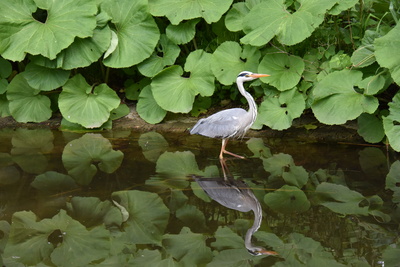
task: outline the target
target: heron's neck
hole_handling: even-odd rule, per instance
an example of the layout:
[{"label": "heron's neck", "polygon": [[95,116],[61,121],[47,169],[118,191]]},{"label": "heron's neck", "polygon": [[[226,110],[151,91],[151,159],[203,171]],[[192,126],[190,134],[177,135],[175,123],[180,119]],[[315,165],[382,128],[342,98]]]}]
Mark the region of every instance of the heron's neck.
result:
[{"label": "heron's neck", "polygon": [[251,239],[252,239],[252,235],[258,230],[261,224],[262,220],[262,211],[261,204],[257,201],[256,200],[256,205],[254,209],[253,210],[255,217],[254,222],[251,228],[249,229],[248,230],[245,237],[245,245],[247,249],[255,248],[255,246],[253,246]]},{"label": "heron's neck", "polygon": [[254,99],[251,95],[251,94],[246,91],[243,85],[243,82],[237,82],[237,84],[239,91],[246,99],[249,105],[249,108],[248,113],[252,115],[252,122],[253,124],[256,119],[257,113],[257,106]]}]

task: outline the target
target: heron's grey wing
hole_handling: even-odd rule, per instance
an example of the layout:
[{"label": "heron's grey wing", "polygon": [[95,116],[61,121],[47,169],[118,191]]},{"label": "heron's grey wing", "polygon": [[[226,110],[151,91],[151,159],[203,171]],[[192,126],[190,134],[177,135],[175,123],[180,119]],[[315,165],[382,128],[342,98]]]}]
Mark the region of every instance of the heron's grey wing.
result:
[{"label": "heron's grey wing", "polygon": [[235,186],[234,184],[223,181],[219,181],[202,179],[196,179],[196,181],[200,186],[206,192],[208,196],[222,205],[228,208],[237,210],[243,212],[247,212],[252,210],[252,206],[254,201],[247,196],[249,195],[243,193],[242,190]]},{"label": "heron's grey wing", "polygon": [[232,109],[224,110],[214,114],[206,118],[199,120],[194,127],[190,131],[191,134],[198,134],[209,137],[216,138],[226,138],[234,136],[240,131],[243,117],[248,113],[244,109],[238,108],[234,108]]}]

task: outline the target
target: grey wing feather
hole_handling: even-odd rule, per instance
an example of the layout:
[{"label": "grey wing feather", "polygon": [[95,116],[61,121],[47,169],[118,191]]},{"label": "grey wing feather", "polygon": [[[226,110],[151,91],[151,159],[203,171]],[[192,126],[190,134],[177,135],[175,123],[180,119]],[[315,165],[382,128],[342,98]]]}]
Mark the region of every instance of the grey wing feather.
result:
[{"label": "grey wing feather", "polygon": [[198,134],[209,137],[216,138],[225,138],[232,137],[238,134],[241,128],[243,122],[243,118],[247,113],[244,109],[238,108],[224,110],[207,117],[199,120],[196,124],[190,131],[191,134]]}]

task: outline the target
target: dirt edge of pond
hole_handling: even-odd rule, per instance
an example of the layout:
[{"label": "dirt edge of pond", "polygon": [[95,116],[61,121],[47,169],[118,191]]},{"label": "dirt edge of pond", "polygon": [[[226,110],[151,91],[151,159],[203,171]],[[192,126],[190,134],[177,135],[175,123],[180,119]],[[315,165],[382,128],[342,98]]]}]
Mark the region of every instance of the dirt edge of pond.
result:
[{"label": "dirt edge of pond", "polygon": [[[294,120],[292,127],[286,130],[279,131],[270,129],[265,127],[261,130],[250,130],[246,136],[253,137],[280,138],[292,138],[304,142],[322,142],[335,143],[339,142],[352,143],[365,143],[362,137],[357,134],[357,124],[354,120],[342,125],[325,125],[320,123],[310,114],[304,114],[301,118]],[[127,116],[113,121],[113,130],[131,130],[137,132],[143,132],[156,131],[161,133],[165,132],[174,133],[188,133],[188,130],[196,123],[199,118],[195,118],[184,114],[170,114],[162,123],[156,124],[150,124],[141,119],[134,107],[130,107],[131,111]],[[5,128],[26,128],[33,129],[40,128],[59,129],[62,118],[60,114],[56,114],[50,119],[46,121],[38,123],[20,123],[16,121],[11,117],[0,118],[0,129]]]}]

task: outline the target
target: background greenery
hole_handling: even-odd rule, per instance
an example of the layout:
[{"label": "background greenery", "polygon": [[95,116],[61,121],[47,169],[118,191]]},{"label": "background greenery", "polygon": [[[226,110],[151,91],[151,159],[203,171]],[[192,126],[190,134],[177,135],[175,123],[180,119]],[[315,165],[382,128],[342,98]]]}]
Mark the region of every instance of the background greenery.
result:
[{"label": "background greenery", "polygon": [[140,116],[149,123],[160,123],[168,112],[199,114],[224,99],[241,100],[234,84],[236,75],[243,70],[266,73],[272,76],[253,83],[254,95],[259,103],[259,116],[254,128],[260,128],[264,125],[279,130],[288,129],[295,118],[310,110],[321,123],[330,125],[358,119],[359,133],[367,142],[375,143],[387,140],[395,150],[400,151],[400,94],[397,89],[400,82],[400,48],[399,2],[386,0],[249,0],[242,2],[230,0],[117,0],[68,0],[64,1],[34,0],[7,1],[1,0],[0,6],[0,33],[0,116],[11,116],[19,122],[40,122],[48,119],[59,110],[63,117],[62,128],[111,128],[112,120],[127,114],[126,100],[137,101],[137,110]]}]

